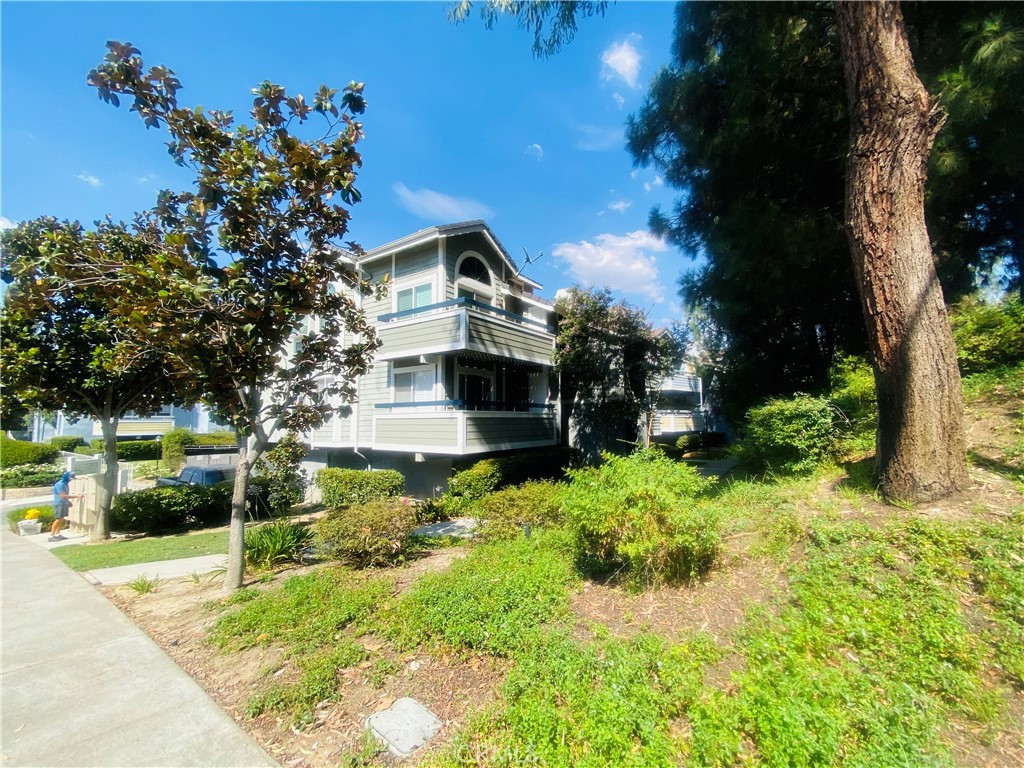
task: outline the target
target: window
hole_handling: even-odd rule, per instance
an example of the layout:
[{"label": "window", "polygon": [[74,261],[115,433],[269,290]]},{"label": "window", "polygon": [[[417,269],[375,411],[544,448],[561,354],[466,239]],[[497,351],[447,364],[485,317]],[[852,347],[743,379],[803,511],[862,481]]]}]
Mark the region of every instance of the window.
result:
[{"label": "window", "polygon": [[456,294],[458,298],[466,298],[482,304],[493,304],[495,294],[490,273],[485,262],[478,255],[468,252],[461,256],[457,263],[456,278]]},{"label": "window", "polygon": [[435,366],[422,366],[417,368],[395,369],[393,377],[394,395],[393,402],[399,403],[428,402],[434,400]]},{"label": "window", "polygon": [[431,283],[425,283],[410,288],[402,289],[397,291],[397,311],[400,312],[419,308],[427,306],[433,303],[432,292],[433,287]]},{"label": "window", "polygon": [[491,281],[489,272],[482,260],[474,256],[466,256],[461,262],[458,270],[458,274],[460,278],[464,277],[483,284],[484,285],[490,285]]}]

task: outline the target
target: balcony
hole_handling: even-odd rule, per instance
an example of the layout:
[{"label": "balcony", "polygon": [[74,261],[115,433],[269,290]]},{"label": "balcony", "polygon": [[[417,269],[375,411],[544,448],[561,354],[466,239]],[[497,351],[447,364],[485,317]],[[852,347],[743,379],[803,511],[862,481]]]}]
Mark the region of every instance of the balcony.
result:
[{"label": "balcony", "polygon": [[457,352],[474,352],[551,366],[554,346],[554,331],[544,323],[466,298],[460,298],[409,310],[378,316],[377,331],[383,345],[377,359],[390,360],[417,355]]},{"label": "balcony", "polygon": [[702,413],[698,410],[691,411],[656,411],[653,429],[653,435],[699,432],[703,430],[704,424]]},{"label": "balcony", "polygon": [[377,404],[375,409],[389,412],[374,415],[374,449],[449,455],[466,455],[513,449],[557,445],[558,439],[553,404],[535,403],[507,404],[492,402],[471,403],[459,400]]}]

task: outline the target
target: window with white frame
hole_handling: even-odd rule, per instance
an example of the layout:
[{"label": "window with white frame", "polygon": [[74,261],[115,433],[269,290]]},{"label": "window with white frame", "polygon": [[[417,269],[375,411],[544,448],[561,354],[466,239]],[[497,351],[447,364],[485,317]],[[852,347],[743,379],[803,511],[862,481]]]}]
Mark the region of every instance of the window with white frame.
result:
[{"label": "window with white frame", "polygon": [[401,312],[424,307],[433,303],[433,284],[429,282],[407,287],[399,288],[396,292],[396,311]]},{"label": "window with white frame", "polygon": [[456,294],[458,298],[467,298],[480,303],[487,304],[494,303],[494,292],[493,283],[490,272],[485,262],[474,252],[466,252],[459,259],[456,266]]},{"label": "window with white frame", "polygon": [[393,370],[392,383],[393,392],[392,403],[415,403],[435,401],[436,365],[420,365],[407,367],[397,367]]}]

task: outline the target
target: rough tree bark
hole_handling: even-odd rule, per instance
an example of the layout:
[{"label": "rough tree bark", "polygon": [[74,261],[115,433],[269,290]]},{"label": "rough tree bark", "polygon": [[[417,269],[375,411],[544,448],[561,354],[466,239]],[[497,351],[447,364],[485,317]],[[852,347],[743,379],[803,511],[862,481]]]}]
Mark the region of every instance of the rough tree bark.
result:
[{"label": "rough tree bark", "polygon": [[933,260],[924,218],[924,190],[929,152],[945,117],[941,108],[929,95],[917,75],[906,36],[902,13],[898,2],[836,2],[838,27],[851,120],[850,151],[847,162],[845,216],[862,306],[872,350],[878,402],[877,460],[881,490],[887,498],[928,502],[967,487],[962,391],[953,338]]}]

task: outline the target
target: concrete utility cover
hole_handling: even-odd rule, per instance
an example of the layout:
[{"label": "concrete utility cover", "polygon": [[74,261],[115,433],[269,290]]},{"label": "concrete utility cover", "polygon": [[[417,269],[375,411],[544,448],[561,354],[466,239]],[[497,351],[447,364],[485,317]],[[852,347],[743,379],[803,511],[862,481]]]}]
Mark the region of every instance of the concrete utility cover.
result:
[{"label": "concrete utility cover", "polygon": [[391,753],[400,757],[407,757],[433,737],[442,727],[441,721],[412,698],[405,697],[397,700],[391,708],[370,716],[366,722],[366,727],[385,744]]},{"label": "concrete utility cover", "polygon": [[463,538],[467,538],[472,537],[477,526],[477,520],[474,518],[467,517],[465,518],[456,518],[452,520],[421,526],[415,529],[414,533],[418,535],[431,536],[441,536],[445,535],[456,536]]}]

